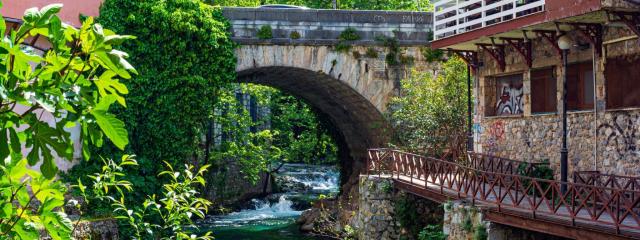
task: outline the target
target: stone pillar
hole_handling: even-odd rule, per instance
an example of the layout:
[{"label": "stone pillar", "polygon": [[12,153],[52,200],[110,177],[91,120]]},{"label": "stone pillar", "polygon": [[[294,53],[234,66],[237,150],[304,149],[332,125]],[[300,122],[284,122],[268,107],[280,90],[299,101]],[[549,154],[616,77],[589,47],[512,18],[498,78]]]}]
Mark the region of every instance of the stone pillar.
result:
[{"label": "stone pillar", "polygon": [[474,135],[474,152],[482,152],[481,145],[481,135],[482,131],[481,126],[482,117],[480,113],[481,112],[480,107],[480,84],[479,69],[476,70],[473,76],[473,90],[472,95],[473,99],[473,128],[472,128]]},{"label": "stone pillar", "polygon": [[595,70],[593,70],[595,74],[595,98],[596,106],[595,110],[597,113],[593,124],[592,129],[594,136],[593,142],[594,146],[593,166],[593,170],[601,170],[604,166],[603,162],[605,158],[604,158],[603,154],[604,146],[599,145],[600,139],[604,137],[598,135],[598,126],[603,122],[605,118],[606,102],[606,79],[605,75],[606,57],[606,53],[603,49],[601,56],[596,56]]},{"label": "stone pillar", "polygon": [[492,106],[487,106],[488,102],[486,98],[487,92],[487,80],[484,76],[480,75],[480,70],[478,70],[478,77],[476,77],[478,83],[476,87],[477,91],[476,96],[476,113],[474,118],[474,122],[479,127],[475,130],[477,133],[475,148],[474,150],[479,153],[484,153],[482,142],[482,137],[481,139],[483,129],[481,128],[482,122],[486,116],[486,111],[487,112],[486,108]]},{"label": "stone pillar", "polygon": [[449,202],[444,204],[444,217],[443,232],[448,235],[448,239],[472,239],[485,240],[487,239],[487,235],[489,223],[484,221],[483,220],[483,215],[479,208],[459,201]]},{"label": "stone pillar", "polygon": [[358,203],[359,207],[354,224],[357,232],[358,239],[396,240],[400,237],[399,225],[394,218],[394,198],[393,183],[391,179],[383,178],[379,178],[376,176],[366,176],[362,175],[359,181],[359,199]]},{"label": "stone pillar", "polygon": [[[559,64],[555,65],[556,69],[556,80],[557,100],[557,113],[560,114],[562,113],[562,109],[563,107],[562,103],[563,99],[563,92],[564,88],[563,83],[563,69],[561,59],[560,60]],[[561,119],[561,116],[560,118],[557,119]]]},{"label": "stone pillar", "polygon": [[523,105],[524,111],[523,116],[527,117],[532,115],[531,94],[531,70],[532,69],[528,68],[523,72]]}]

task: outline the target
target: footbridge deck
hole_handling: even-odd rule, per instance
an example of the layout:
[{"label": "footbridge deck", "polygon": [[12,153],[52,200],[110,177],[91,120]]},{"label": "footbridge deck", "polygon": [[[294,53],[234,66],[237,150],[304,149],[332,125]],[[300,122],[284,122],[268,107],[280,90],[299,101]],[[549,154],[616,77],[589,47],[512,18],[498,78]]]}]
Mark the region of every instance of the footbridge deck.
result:
[{"label": "footbridge deck", "polygon": [[[606,182],[596,181],[588,175],[576,175],[573,182],[563,182],[527,177],[528,173],[535,168],[534,164],[471,153],[467,163],[452,162],[389,149],[370,149],[367,166],[368,174],[393,179],[397,188],[440,203],[450,200],[462,200],[474,204],[484,211],[485,220],[511,226],[574,239],[640,239],[640,191],[638,191],[638,180],[634,178],[621,179],[609,178]],[[562,191],[562,185],[566,186],[566,192]]]}]

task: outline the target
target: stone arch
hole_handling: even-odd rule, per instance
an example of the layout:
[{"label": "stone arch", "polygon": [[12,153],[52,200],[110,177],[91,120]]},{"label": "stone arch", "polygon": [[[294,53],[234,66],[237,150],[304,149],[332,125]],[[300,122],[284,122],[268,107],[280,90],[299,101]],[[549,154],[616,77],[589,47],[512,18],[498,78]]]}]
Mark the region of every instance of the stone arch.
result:
[{"label": "stone arch", "polygon": [[[342,149],[346,148],[347,152],[339,153],[342,167],[348,169],[347,175],[363,169],[364,160],[367,152],[367,148],[382,147],[388,140],[390,133],[390,127],[383,114],[391,97],[397,92],[397,81],[390,80],[388,72],[384,70],[384,60],[376,58],[360,59],[355,58],[352,53],[343,53],[334,51],[330,46],[289,46],[267,45],[244,45],[235,51],[238,58],[237,70],[239,82],[260,84],[274,87],[305,100],[309,104],[327,116],[331,124],[335,128],[332,134]],[[343,181],[350,177],[343,174]],[[367,48],[360,48],[359,52],[364,52]],[[376,66],[381,66],[376,73]],[[359,51],[356,46],[353,51]],[[345,162],[345,157],[350,159]]]}]

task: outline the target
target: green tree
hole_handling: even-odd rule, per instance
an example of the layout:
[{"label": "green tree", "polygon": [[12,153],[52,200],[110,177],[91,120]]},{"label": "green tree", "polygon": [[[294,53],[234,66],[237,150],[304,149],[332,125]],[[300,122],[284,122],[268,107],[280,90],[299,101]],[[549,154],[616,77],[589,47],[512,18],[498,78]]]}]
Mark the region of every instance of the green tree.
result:
[{"label": "green tree", "polygon": [[314,109],[303,101],[292,96],[278,91],[273,91],[270,105],[271,111],[271,126],[273,130],[279,133],[274,140],[275,145],[282,149],[283,155],[283,160],[289,162],[302,162],[315,164],[330,163],[335,163],[337,159],[337,147],[328,130],[328,123],[318,116],[318,109]]},{"label": "green tree", "polygon": [[[65,186],[54,178],[58,169],[54,162],[54,154],[71,161],[73,150],[73,143],[66,129],[79,124],[81,128],[81,135],[84,157],[89,158],[88,148],[90,144],[101,146],[105,135],[118,149],[123,149],[128,143],[128,135],[122,122],[108,111],[110,106],[116,102],[124,107],[126,103],[122,95],[129,91],[119,80],[128,79],[137,71],[126,61],[127,54],[112,48],[134,37],[118,35],[96,23],[90,18],[84,20],[81,28],[77,29],[62,23],[57,14],[61,10],[62,4],[51,4],[40,9],[32,8],[25,11],[22,25],[16,30],[12,29],[0,41],[0,235],[0,239],[37,239],[42,228],[54,239],[69,239],[73,231],[71,222],[60,208],[64,203]],[[42,54],[31,48],[23,45],[26,39],[38,36],[45,38],[51,43],[51,48]],[[56,124],[47,123],[42,117],[46,114],[55,118]],[[28,169],[27,165],[33,166],[41,162],[40,172]],[[6,29],[5,22],[0,20],[0,32],[5,33]],[[26,156],[21,155],[23,146],[29,149]]]},{"label": "green tree", "polygon": [[[137,154],[140,167],[126,169],[126,178],[135,185],[136,191],[126,195],[127,199],[137,203],[149,195],[158,194],[162,184],[157,175],[162,169],[158,161],[166,160],[177,167],[189,161],[196,166],[205,162],[206,137],[209,124],[213,119],[215,102],[221,86],[234,80],[236,59],[234,55],[235,44],[230,40],[229,25],[222,15],[221,9],[204,4],[197,0],[155,0],[141,1],[119,0],[106,0],[101,7],[99,22],[117,31],[138,36],[136,40],[122,45],[119,49],[133,54],[129,61],[143,71],[126,83],[130,91],[127,98],[127,108],[118,108],[113,111],[124,121],[130,135],[130,144],[126,151]],[[99,171],[101,166],[94,163],[84,162],[72,169],[65,178],[69,181]],[[120,151],[110,146],[94,148],[93,153],[112,158],[120,155]],[[98,202],[93,208],[96,215],[110,215],[111,210]]]},{"label": "green tree", "polygon": [[444,149],[462,151],[465,141],[466,133],[465,128],[466,124],[467,104],[466,93],[467,89],[466,78],[466,65],[461,59],[454,57],[441,64],[441,68],[433,72],[414,72],[412,76],[402,81],[401,86],[402,91],[400,97],[393,98],[390,108],[390,119],[396,131],[397,144],[415,152],[434,155],[440,155]]},{"label": "green tree", "polygon": [[267,119],[253,119],[246,106],[247,104],[244,100],[245,93],[249,94],[253,97],[257,99],[259,105],[265,106],[269,101],[269,97],[265,87],[253,85],[239,84],[228,84],[223,87],[218,95],[218,100],[215,108],[217,112],[215,120],[220,130],[215,138],[221,139],[212,156],[215,172],[232,164],[238,165],[244,177],[251,182],[255,183],[259,178],[259,173],[266,170],[266,164],[280,160],[281,156],[281,151],[277,146],[272,144],[274,136],[279,133],[265,127]]}]

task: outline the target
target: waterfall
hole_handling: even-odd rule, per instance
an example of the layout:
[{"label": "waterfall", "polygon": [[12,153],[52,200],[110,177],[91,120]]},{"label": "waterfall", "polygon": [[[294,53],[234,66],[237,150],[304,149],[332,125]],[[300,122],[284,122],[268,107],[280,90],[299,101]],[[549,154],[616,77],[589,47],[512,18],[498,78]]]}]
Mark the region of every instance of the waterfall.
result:
[{"label": "waterfall", "polygon": [[[338,193],[339,172],[335,166],[318,166],[303,164],[284,164],[279,173],[274,175],[276,184],[280,186],[281,192],[262,199],[252,199],[247,208],[224,215],[210,216],[197,224],[202,229],[212,230],[217,239],[310,239],[297,232],[298,227],[295,222],[305,209],[310,207],[310,202],[315,200],[321,195],[330,195]],[[273,234],[273,238],[266,237],[265,233]],[[286,235],[292,238],[281,238]]]}]

